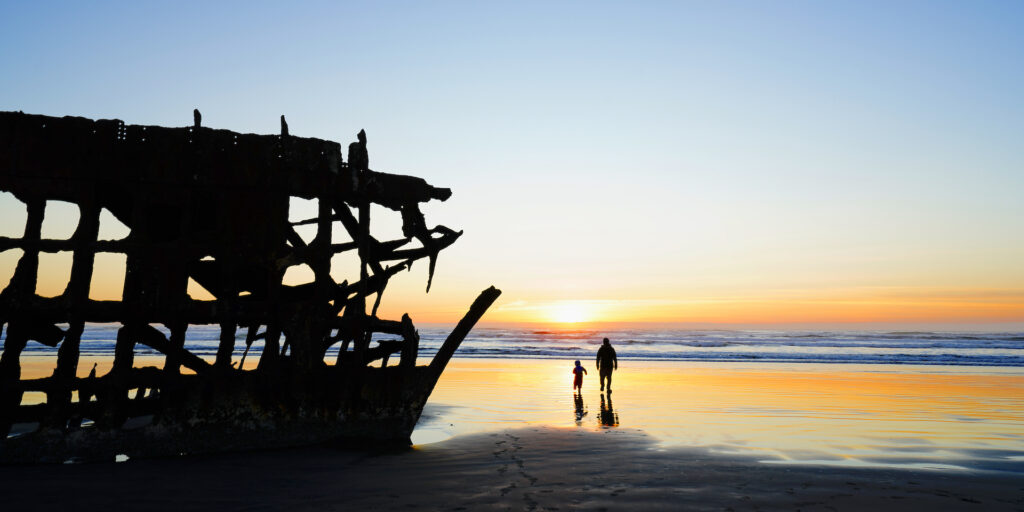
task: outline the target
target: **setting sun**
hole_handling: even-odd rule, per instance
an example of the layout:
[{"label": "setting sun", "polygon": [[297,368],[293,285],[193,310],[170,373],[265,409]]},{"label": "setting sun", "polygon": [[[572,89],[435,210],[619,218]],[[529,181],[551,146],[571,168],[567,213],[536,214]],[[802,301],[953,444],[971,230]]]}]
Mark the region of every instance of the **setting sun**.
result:
[{"label": "setting sun", "polygon": [[577,302],[563,302],[552,305],[550,313],[550,317],[553,322],[562,323],[578,323],[591,320],[593,316],[592,308],[588,304]]}]

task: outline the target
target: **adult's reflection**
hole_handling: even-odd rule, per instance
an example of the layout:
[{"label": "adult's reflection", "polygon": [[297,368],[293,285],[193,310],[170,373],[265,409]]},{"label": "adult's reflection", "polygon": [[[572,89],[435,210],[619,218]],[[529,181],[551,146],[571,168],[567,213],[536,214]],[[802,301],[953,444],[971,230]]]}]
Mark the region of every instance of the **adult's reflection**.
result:
[{"label": "adult's reflection", "polygon": [[599,422],[602,427],[617,427],[619,424],[618,414],[614,410],[611,397],[609,394],[607,397],[602,393],[601,398]]}]

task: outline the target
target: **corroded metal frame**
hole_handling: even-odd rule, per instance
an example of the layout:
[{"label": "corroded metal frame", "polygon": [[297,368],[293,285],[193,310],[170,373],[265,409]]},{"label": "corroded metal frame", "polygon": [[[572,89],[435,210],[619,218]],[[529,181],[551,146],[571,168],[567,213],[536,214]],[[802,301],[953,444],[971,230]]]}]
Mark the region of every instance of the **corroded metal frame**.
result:
[{"label": "corroded metal frame", "polygon": [[[463,234],[443,226],[427,227],[419,203],[450,198],[451,190],[432,186],[420,178],[370,171],[364,132],[349,146],[347,164],[337,142],[291,136],[283,115],[280,135],[243,134],[203,127],[197,110],[193,127],[130,126],[121,121],[0,112],[0,191],[10,192],[28,207],[23,237],[0,237],[0,251],[23,251],[9,284],[0,294],[0,329],[7,329],[0,366],[0,437],[6,438],[14,422],[38,422],[37,432],[0,441],[0,460],[16,461],[111,456],[114,452],[147,455],[300,444],[337,437],[407,438],[428,396],[456,347],[500,292],[492,287],[480,296],[429,366],[416,366],[419,336],[408,314],[397,320],[378,319],[377,310],[390,278],[424,257],[429,260],[428,292],[438,254]],[[119,322],[113,368],[106,375],[78,378],[79,341],[87,322]],[[119,302],[89,299],[96,253],[126,254],[123,295]],[[61,296],[46,298],[36,294],[40,253],[72,252],[71,278]],[[81,211],[76,231],[67,241],[41,238],[46,200],[73,202]],[[31,340],[59,349],[51,377],[21,380],[20,354]],[[222,333],[215,359],[210,362],[186,349],[184,342],[189,325],[218,324]],[[369,232],[371,203],[401,214],[403,238],[380,241]],[[338,282],[330,275],[333,256],[350,251],[359,257],[360,275],[354,282]],[[129,228],[131,233],[122,240],[98,240],[99,218],[104,208]],[[316,200],[318,212],[314,218],[289,222],[289,202],[292,197]],[[134,353],[139,343],[166,355],[163,368],[134,366]],[[308,264],[314,281],[293,286],[282,281],[288,268]],[[241,369],[249,348],[258,339],[265,345],[255,370]],[[211,293],[216,300],[193,300],[186,291],[190,277]],[[46,392],[44,404],[21,404],[26,391]],[[246,329],[243,361],[234,360],[238,329]],[[147,427],[127,430],[127,419],[152,417]],[[307,242],[295,227],[315,224],[316,235]],[[349,240],[331,240],[336,221],[346,230]],[[340,344],[336,361],[324,362],[328,348]],[[374,343],[375,332],[394,336]],[[399,354],[399,365],[387,365],[392,354]]]}]

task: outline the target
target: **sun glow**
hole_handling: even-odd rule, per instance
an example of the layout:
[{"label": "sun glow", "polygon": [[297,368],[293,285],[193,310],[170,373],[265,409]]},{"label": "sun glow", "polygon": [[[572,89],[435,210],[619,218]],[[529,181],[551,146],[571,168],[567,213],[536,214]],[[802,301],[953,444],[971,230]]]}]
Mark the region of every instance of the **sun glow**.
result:
[{"label": "sun glow", "polygon": [[563,302],[552,305],[549,314],[551,321],[558,323],[578,323],[590,321],[594,315],[591,307],[584,303],[576,302]]}]

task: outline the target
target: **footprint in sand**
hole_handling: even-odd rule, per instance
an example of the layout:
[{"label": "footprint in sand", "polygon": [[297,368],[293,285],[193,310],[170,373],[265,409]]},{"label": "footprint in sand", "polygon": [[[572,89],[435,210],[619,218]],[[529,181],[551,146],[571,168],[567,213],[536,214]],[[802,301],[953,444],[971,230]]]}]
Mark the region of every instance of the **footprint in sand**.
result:
[{"label": "footprint in sand", "polygon": [[524,493],[523,497],[526,504],[529,510],[535,510],[539,504],[538,502],[532,499],[530,493]]}]

